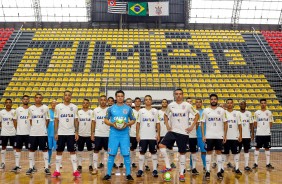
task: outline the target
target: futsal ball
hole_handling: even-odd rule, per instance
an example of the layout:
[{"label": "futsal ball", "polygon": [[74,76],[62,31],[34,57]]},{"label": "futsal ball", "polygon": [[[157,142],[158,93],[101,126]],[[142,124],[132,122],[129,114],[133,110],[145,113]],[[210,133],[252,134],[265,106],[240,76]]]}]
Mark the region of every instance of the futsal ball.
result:
[{"label": "futsal ball", "polygon": [[166,181],[170,181],[171,179],[171,173],[170,172],[166,172],[164,175],[164,180]]},{"label": "futsal ball", "polygon": [[118,128],[122,128],[124,125],[125,124],[123,119],[118,119],[116,122],[117,129]]}]

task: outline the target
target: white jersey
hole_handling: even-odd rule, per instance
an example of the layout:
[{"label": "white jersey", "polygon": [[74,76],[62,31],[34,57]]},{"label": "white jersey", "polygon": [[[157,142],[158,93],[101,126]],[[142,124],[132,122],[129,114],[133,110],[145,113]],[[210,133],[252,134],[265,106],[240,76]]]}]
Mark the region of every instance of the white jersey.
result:
[{"label": "white jersey", "polygon": [[139,134],[141,140],[156,140],[156,135],[157,137],[156,130],[156,124],[159,123],[158,116],[158,110],[154,108],[148,110],[145,108],[138,110],[138,117],[137,122],[140,123],[140,127]]},{"label": "white jersey", "polygon": [[[189,138],[197,138],[197,134],[196,130],[197,126],[195,125],[193,129],[189,134]],[[193,114],[189,114],[189,118],[188,122],[189,120],[189,126],[188,124],[189,127],[193,124],[195,117]]]},{"label": "white jersey", "polygon": [[189,123],[188,118],[190,113],[195,116],[198,112],[192,105],[187,102],[183,102],[179,104],[175,103],[177,102],[173,102],[169,104],[167,109],[165,113],[169,118],[169,122],[170,120],[172,130],[170,131],[177,133],[187,135],[186,129],[189,127]]},{"label": "white jersey", "polygon": [[165,112],[161,110],[159,110],[158,113],[158,117],[160,124],[160,137],[164,137],[165,136],[167,132],[167,128],[164,121],[164,116]]},{"label": "white jersey", "polygon": [[93,114],[93,119],[96,123],[95,130],[95,136],[102,137],[109,137],[109,133],[110,127],[104,123],[104,121],[108,107],[107,107],[103,109],[100,107],[98,107],[94,109]]},{"label": "white jersey", "polygon": [[81,109],[81,110],[78,111],[78,116],[79,128],[78,132],[79,136],[88,137],[92,136],[91,135],[91,127],[93,116],[92,118],[93,114],[93,111],[91,110],[85,111]]},{"label": "white jersey", "polygon": [[205,122],[206,126],[206,135],[205,135],[207,139],[223,139],[224,133],[224,122],[227,122],[225,110],[223,108],[219,107],[218,107],[215,109],[208,108],[204,109],[204,110],[201,117],[201,122]]},{"label": "white jersey", "polygon": [[234,110],[231,112],[230,112],[226,110],[226,114],[228,126],[227,135],[227,140],[238,140],[239,134],[239,130],[238,126],[242,123],[239,120],[239,116],[238,111]]},{"label": "white jersey", "polygon": [[251,138],[250,131],[250,124],[253,124],[253,120],[252,115],[250,111],[246,111],[243,113],[239,111],[238,116],[239,114],[239,119],[238,119],[240,122],[242,126],[242,138]]},{"label": "white jersey", "polygon": [[[130,137],[136,137],[136,126],[137,122],[135,122],[132,126],[131,124],[130,131]],[[135,118],[138,119],[138,110],[137,112],[134,108],[133,111],[133,113]]]},{"label": "white jersey", "polygon": [[4,109],[0,111],[0,120],[2,128],[1,132],[1,136],[15,136],[16,134],[16,130],[14,126],[13,119],[13,118],[15,111],[14,109],[9,110],[11,111],[6,111],[6,109]]},{"label": "white jersey", "polygon": [[267,136],[271,135],[270,128],[270,122],[273,122],[273,116],[271,112],[272,111],[267,110],[263,111],[259,110],[257,110],[254,115],[254,122],[257,122],[257,128],[256,135],[263,136]]},{"label": "white jersey", "polygon": [[49,110],[48,106],[44,105],[39,106],[41,107],[35,107],[37,106],[33,105],[29,107],[28,111],[29,115],[28,117],[32,122],[30,132],[30,136],[47,136],[47,132],[46,121],[47,120],[50,118],[49,114]]},{"label": "white jersey", "polygon": [[61,103],[57,105],[55,109],[55,118],[58,118],[59,121],[58,126],[58,135],[75,135],[75,120],[77,117],[77,113],[78,109],[77,106],[71,103],[68,105],[66,105],[62,103]]},{"label": "white jersey", "polygon": [[15,111],[13,119],[17,121],[17,124],[16,135],[29,135],[30,133],[30,122],[28,118],[28,109],[24,109],[23,107],[18,107]]}]

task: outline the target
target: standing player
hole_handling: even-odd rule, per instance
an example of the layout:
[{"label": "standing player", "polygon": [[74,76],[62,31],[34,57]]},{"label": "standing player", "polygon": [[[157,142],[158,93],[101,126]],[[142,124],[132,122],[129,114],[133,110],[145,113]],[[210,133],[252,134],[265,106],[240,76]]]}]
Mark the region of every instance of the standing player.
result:
[{"label": "standing player", "polygon": [[84,99],[82,105],[82,109],[78,111],[77,117],[78,117],[79,126],[79,130],[78,132],[79,138],[77,142],[78,150],[77,158],[78,162],[78,167],[77,169],[81,174],[82,170],[82,152],[84,149],[84,145],[86,144],[87,149],[89,157],[89,172],[92,172],[93,170],[93,145],[94,145],[91,139],[91,129],[92,121],[93,111],[89,109],[90,105],[89,99]]},{"label": "standing player", "polygon": [[139,143],[140,150],[139,161],[139,169],[137,173],[137,177],[141,177],[143,174],[143,168],[144,164],[145,154],[147,152],[148,146],[150,152],[152,156],[153,170],[152,174],[154,177],[158,177],[157,166],[157,142],[159,142],[160,138],[160,127],[158,117],[158,113],[157,109],[153,108],[152,107],[152,98],[150,95],[146,95],[144,99],[145,103],[145,108],[139,110],[138,114],[138,118],[136,128],[136,138]]},{"label": "standing player", "polygon": [[245,169],[244,167],[245,172],[246,171],[252,171],[252,170],[249,166],[249,150],[251,147],[251,140],[255,139],[254,138],[254,134],[253,121],[252,114],[251,112],[246,110],[246,103],[245,101],[241,101],[239,105],[240,107],[239,116],[239,120],[242,126],[242,141],[240,147],[240,148],[244,147]]},{"label": "standing player", "polygon": [[71,103],[72,93],[68,90],[64,92],[64,96],[63,98],[64,102],[57,105],[55,111],[55,138],[57,142],[56,167],[56,169],[53,174],[52,177],[57,177],[61,175],[60,172],[60,167],[62,160],[62,154],[64,150],[66,143],[67,145],[67,151],[70,152],[71,161],[73,169],[73,176],[76,177],[81,177],[80,173],[77,169],[77,158],[75,153],[76,149],[76,142],[79,138],[78,133],[78,127],[77,110],[78,110],[77,106]]},{"label": "standing player", "polygon": [[13,149],[15,149],[14,144],[15,140],[16,130],[13,122],[13,118],[15,111],[16,110],[12,109],[12,100],[8,98],[5,101],[5,109],[1,110],[0,113],[0,124],[2,129],[1,132],[1,140],[2,144],[1,157],[2,163],[1,161],[0,169],[5,169],[6,153],[6,148],[9,141],[10,146],[13,146]]},{"label": "standing player", "polygon": [[107,101],[108,103],[109,108],[110,107],[115,104],[114,99],[113,97],[108,97]]},{"label": "standing player", "polygon": [[17,173],[20,169],[20,163],[21,151],[24,143],[26,149],[28,149],[29,140],[30,128],[30,123],[28,119],[28,111],[29,97],[28,95],[24,95],[22,98],[22,106],[17,108],[15,111],[14,118],[13,116],[14,124],[14,125],[16,129],[16,138],[15,145],[16,151],[15,156],[15,160],[16,166],[10,171]]},{"label": "standing player", "polygon": [[224,109],[220,107],[218,107],[218,96],[215,94],[211,94],[210,97],[210,101],[211,107],[204,109],[201,119],[202,127],[201,125],[202,131],[202,138],[204,143],[205,141],[206,145],[207,154],[206,157],[206,167],[207,173],[206,171],[205,177],[208,181],[210,178],[210,171],[211,155],[213,150],[215,150],[217,157],[218,172],[217,175],[218,179],[222,180],[223,176],[221,172],[220,173],[221,169],[222,160],[221,153],[223,145],[226,141],[228,128],[227,123],[226,114]]},{"label": "standing player", "polygon": [[53,148],[55,151],[56,147],[56,141],[54,137],[54,118],[55,108],[57,104],[56,100],[53,100],[51,103],[51,109],[49,110],[50,118],[47,131],[48,133],[48,159],[49,157],[48,162],[49,168],[51,168],[51,161]]},{"label": "standing player", "polygon": [[27,172],[26,171],[26,175],[30,175],[35,172],[34,167],[35,157],[34,159],[35,151],[39,148],[43,152],[43,156],[45,165],[45,170],[44,170],[46,175],[51,175],[50,171],[48,167],[48,145],[47,128],[50,116],[49,115],[49,110],[48,106],[42,104],[43,97],[41,94],[37,93],[35,96],[35,105],[30,106],[28,110],[28,114],[29,114],[28,118],[30,121],[31,126],[29,140],[29,168]]},{"label": "standing player", "polygon": [[238,111],[234,110],[233,109],[234,104],[233,103],[233,99],[227,99],[226,103],[227,105],[226,115],[227,119],[228,126],[227,137],[226,143],[223,144],[224,149],[222,153],[222,164],[221,173],[224,173],[224,164],[226,159],[226,155],[229,155],[230,149],[234,157],[235,167],[235,173],[239,175],[243,175],[239,169],[240,150],[239,146],[242,141],[242,130],[241,121],[239,121],[239,116]]},{"label": "standing player", "polygon": [[[107,112],[106,117],[104,121],[110,128],[108,152],[109,153],[107,174],[104,176],[103,180],[110,180],[115,157],[117,153],[119,147],[124,158],[124,162],[126,167],[126,179],[129,180],[133,180],[132,175],[131,177],[130,156],[130,146],[129,127],[135,123],[135,118],[132,109],[128,106],[123,103],[124,101],[124,92],[121,90],[117,91],[116,91],[115,95],[117,103],[114,105],[108,108]],[[116,122],[121,122],[119,121],[124,121],[124,126],[121,128],[117,127]]]},{"label": "standing player", "polygon": [[258,162],[259,152],[260,148],[264,147],[265,151],[266,161],[266,168],[269,169],[274,169],[274,168],[270,163],[270,158],[271,138],[271,129],[273,121],[273,117],[272,112],[266,109],[267,103],[266,99],[261,99],[260,102],[261,106],[261,110],[257,110],[254,115],[254,127],[257,128],[256,135],[256,148],[254,152],[254,156],[255,162],[253,168],[253,169],[257,169],[258,167]]},{"label": "standing player", "polygon": [[[103,148],[105,152],[108,150],[109,126],[104,123],[104,119],[106,115],[107,109],[107,99],[105,95],[101,95],[99,99],[99,107],[95,108],[93,112],[93,119],[91,127],[91,140],[94,141],[94,146],[93,163],[94,169],[92,173],[94,175],[98,173],[97,168],[98,159],[98,155],[99,153],[102,149]],[[104,165],[103,163],[104,159],[102,159],[100,165]]]},{"label": "standing player", "polygon": [[[185,155],[187,151],[187,145],[189,141],[189,137],[188,133],[191,132],[196,125],[199,118],[198,111],[193,108],[191,104],[184,102],[182,89],[175,89],[174,94],[175,102],[170,103],[165,114],[165,123],[167,127],[168,132],[162,140],[160,144],[159,143],[160,150],[165,159],[166,169],[161,172],[165,172],[171,169],[170,162],[166,150],[167,147],[172,147],[176,141],[178,147],[178,151],[180,154],[180,175],[179,180],[184,183],[185,179],[183,173],[184,175],[186,157]],[[190,113],[196,116],[193,123],[189,128],[188,121],[188,116]],[[171,127],[168,122],[168,117],[171,124]]]}]

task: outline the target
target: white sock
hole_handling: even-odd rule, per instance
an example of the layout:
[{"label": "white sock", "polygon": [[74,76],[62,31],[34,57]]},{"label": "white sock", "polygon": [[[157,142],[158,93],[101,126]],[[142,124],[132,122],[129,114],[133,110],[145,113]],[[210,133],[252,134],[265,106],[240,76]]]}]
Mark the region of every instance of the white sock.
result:
[{"label": "white sock", "polygon": [[157,154],[152,154],[152,160],[153,166],[153,170],[157,170],[157,166],[158,160]]},{"label": "white sock", "polygon": [[236,170],[239,169],[239,164],[240,154],[239,153],[234,155],[235,168]]},{"label": "white sock", "polygon": [[211,159],[212,155],[211,154],[207,154],[206,157],[206,165],[207,169],[206,167],[208,173],[209,171],[210,173],[210,169]]},{"label": "white sock", "polygon": [[255,150],[254,152],[254,156],[255,164],[258,164],[259,151]]},{"label": "white sock", "polygon": [[145,161],[144,159],[145,166],[148,166],[148,161],[149,157],[147,153],[145,153]]},{"label": "white sock", "polygon": [[162,154],[163,155],[166,166],[166,168],[171,168],[170,163],[166,150],[166,148],[160,148],[160,151]]},{"label": "white sock", "polygon": [[130,151],[131,161],[133,163],[135,163],[136,152],[134,151]]},{"label": "white sock", "polygon": [[30,166],[28,167],[33,168],[34,166],[34,158],[35,152],[29,152],[29,164]]},{"label": "white sock", "polygon": [[191,154],[192,162],[192,169],[195,169],[196,167],[197,157],[196,153],[192,153],[194,154]]},{"label": "white sock", "polygon": [[78,165],[81,166],[82,166],[82,152],[80,151],[77,152],[77,157]]},{"label": "white sock", "polygon": [[0,162],[5,164],[6,152],[6,148],[5,150],[1,150],[1,158],[2,162]]},{"label": "white sock", "polygon": [[219,173],[222,167],[222,155],[217,155],[217,163],[218,167],[218,171]]},{"label": "white sock", "polygon": [[77,158],[76,154],[72,154],[70,155],[73,168],[74,173],[77,169]]},{"label": "white sock", "polygon": [[170,162],[173,163],[174,161],[174,151],[172,150],[168,150],[169,158]]},{"label": "white sock", "polygon": [[270,164],[270,151],[265,151],[266,161],[266,165]]},{"label": "white sock", "polygon": [[62,155],[56,155],[56,171],[60,172],[60,168],[62,160]]},{"label": "white sock", "polygon": [[106,151],[102,150],[100,152],[100,163],[104,163],[104,158],[105,160],[104,156],[105,158],[105,152]]},{"label": "white sock", "polygon": [[180,175],[183,175],[184,173],[185,167],[186,155],[184,154],[185,155],[180,155],[180,163],[179,161],[180,165]]},{"label": "white sock", "polygon": [[18,168],[20,166],[20,162],[21,152],[16,152],[15,157],[15,163]]},{"label": "white sock", "polygon": [[226,154],[223,154],[221,155],[222,159],[222,165],[221,169],[223,169],[224,171],[224,166],[227,159],[227,158]]},{"label": "white sock", "polygon": [[245,167],[247,167],[249,162],[249,153],[244,153],[245,163]]},{"label": "white sock", "polygon": [[93,165],[94,169],[97,169],[98,161],[98,159],[99,153],[94,153],[93,156]]},{"label": "white sock", "polygon": [[48,152],[42,152],[43,154],[44,161],[45,165],[45,169],[48,168]]},{"label": "white sock", "polygon": [[93,164],[93,151],[88,151],[89,157],[89,166],[92,166]]},{"label": "white sock", "polygon": [[14,157],[16,153],[16,152],[15,148],[14,150],[13,148]]},{"label": "white sock", "polygon": [[145,155],[141,155],[140,153],[139,158],[139,170],[142,170],[143,172],[143,167],[145,159]]}]

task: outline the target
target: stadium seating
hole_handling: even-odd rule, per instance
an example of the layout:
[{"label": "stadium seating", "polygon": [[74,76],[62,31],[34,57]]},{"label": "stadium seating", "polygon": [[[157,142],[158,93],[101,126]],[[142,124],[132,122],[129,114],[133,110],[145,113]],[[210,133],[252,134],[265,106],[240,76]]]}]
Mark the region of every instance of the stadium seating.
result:
[{"label": "stadium seating", "polygon": [[4,47],[6,43],[9,39],[14,30],[13,28],[9,28],[3,29],[5,28],[0,28],[0,52],[2,52],[3,48]]},{"label": "stadium seating", "polygon": [[266,39],[269,44],[272,48],[278,59],[282,62],[282,32],[276,31],[262,31],[262,33]]},{"label": "stadium seating", "polygon": [[74,102],[81,107],[82,99],[86,97],[90,99],[94,107],[98,105],[98,96],[106,93],[105,87],[113,89],[164,89],[173,89],[177,87],[183,88],[186,97],[203,98],[205,107],[209,104],[208,97],[210,93],[217,93],[222,104],[226,98],[233,98],[236,104],[235,109],[239,109],[238,102],[242,99],[247,99],[249,110],[253,111],[259,108],[259,99],[264,97],[268,100],[269,108],[274,112],[275,122],[281,123],[282,115],[282,107],[272,87],[264,74],[260,73],[253,67],[254,57],[242,35],[249,32],[226,30],[178,30],[172,29],[144,30],[92,29],[53,29],[49,28],[39,29],[33,29],[25,28],[22,32],[33,32],[34,36],[28,46],[1,99],[2,105],[6,97],[14,98],[14,108],[20,103],[22,94],[28,94],[32,96],[37,92],[41,92],[44,96],[44,103],[48,103],[52,98],[62,102],[62,91],[68,89],[73,91]]}]

